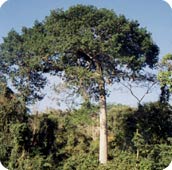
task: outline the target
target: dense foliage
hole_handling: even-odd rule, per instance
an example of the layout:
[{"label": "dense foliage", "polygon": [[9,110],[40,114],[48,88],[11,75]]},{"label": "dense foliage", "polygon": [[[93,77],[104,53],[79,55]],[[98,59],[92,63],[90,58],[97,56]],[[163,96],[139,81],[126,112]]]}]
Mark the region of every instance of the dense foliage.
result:
[{"label": "dense foliage", "polygon": [[26,114],[25,110],[18,110],[18,108],[12,108],[16,101],[14,101],[7,105],[1,106],[0,119],[1,128],[0,133],[0,158],[3,164],[10,169],[29,170],[29,169],[42,170],[62,169],[67,170],[85,170],[87,169],[92,170],[96,169],[101,170],[111,170],[115,169],[122,170],[134,169],[141,170],[161,170],[167,166],[171,160],[172,154],[172,135],[171,131],[172,127],[172,108],[168,105],[163,105],[159,102],[146,104],[138,109],[120,105],[112,105],[108,106],[108,133],[109,153],[108,164],[105,166],[99,165],[98,158],[98,143],[99,133],[97,124],[98,120],[98,106],[92,106],[88,107],[84,106],[79,109],[71,111],[50,110],[44,113],[38,113],[30,115]]},{"label": "dense foliage", "polygon": [[161,89],[161,94],[160,99],[163,103],[167,103],[169,101],[170,95],[172,91],[171,77],[172,73],[172,54],[166,54],[162,59],[160,63],[159,62],[160,69],[158,75],[158,79],[160,83]]},{"label": "dense foliage", "polygon": [[172,54],[168,54],[166,55],[162,58],[162,59],[160,63],[160,67],[161,69],[158,75],[158,78],[161,84],[161,86],[166,85],[167,85],[171,92],[171,86],[172,88],[171,82],[172,66]]}]

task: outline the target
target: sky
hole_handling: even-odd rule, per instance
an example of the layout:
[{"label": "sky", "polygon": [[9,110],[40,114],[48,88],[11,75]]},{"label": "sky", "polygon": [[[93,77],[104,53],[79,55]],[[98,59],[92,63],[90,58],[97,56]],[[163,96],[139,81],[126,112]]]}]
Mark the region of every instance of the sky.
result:
[{"label": "sky", "polygon": [[[172,10],[166,2],[162,0],[7,0],[0,8],[0,43],[2,43],[3,39],[12,28],[19,32],[23,26],[32,27],[35,20],[42,21],[45,17],[49,15],[51,10],[59,8],[67,9],[71,6],[78,4],[94,5],[100,8],[105,8],[112,9],[118,14],[122,14],[131,20],[136,20],[140,23],[141,27],[145,27],[148,31],[152,33],[152,37],[155,42],[160,48],[160,52],[159,59],[163,56],[168,53],[172,53]],[[123,91],[116,90],[116,88],[111,87],[111,94],[107,101],[114,103],[123,103],[131,105],[135,105],[137,102],[128,92],[125,88]],[[54,107],[54,103],[52,100],[50,103],[49,99],[52,94],[50,95],[45,98],[45,100],[37,104],[37,108],[43,108],[48,107],[47,104],[48,102],[50,106]],[[157,100],[158,90],[154,90],[152,94],[146,96],[144,101],[152,101]],[[142,88],[142,90],[136,90],[137,95],[141,97],[145,92]],[[49,86],[51,85],[57,81],[53,78],[51,78]],[[43,91],[50,91],[49,87],[48,87]]]}]

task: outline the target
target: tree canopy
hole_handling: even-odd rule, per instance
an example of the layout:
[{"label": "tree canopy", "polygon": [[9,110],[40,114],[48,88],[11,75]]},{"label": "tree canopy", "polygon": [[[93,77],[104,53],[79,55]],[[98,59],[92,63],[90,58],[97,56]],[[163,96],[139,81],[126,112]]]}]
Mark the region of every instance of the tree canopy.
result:
[{"label": "tree canopy", "polygon": [[106,88],[106,84],[112,83],[127,79],[134,79],[146,77],[144,70],[147,67],[153,68],[156,63],[157,63],[159,50],[157,46],[153,41],[150,34],[145,28],[141,28],[137,21],[131,21],[122,15],[117,16],[114,11],[103,8],[99,9],[93,6],[77,5],[65,11],[61,9],[54,10],[41,22],[36,21],[32,28],[23,27],[21,35],[13,30],[5,37],[3,42],[0,47],[0,53],[5,69],[4,73],[9,73],[15,84],[25,95],[28,100],[29,96],[33,97],[29,101],[33,98],[41,98],[38,91],[45,86],[46,80],[43,73],[50,73],[62,76],[64,80],[71,87],[81,94],[86,100],[93,97],[99,101],[100,111],[100,155],[99,159],[101,163],[107,163],[107,143],[106,102],[106,97],[107,93]]},{"label": "tree canopy", "polygon": [[[40,31],[39,27],[40,27],[38,23],[36,21],[35,24],[33,28],[26,31],[26,27],[22,29],[23,34],[21,34],[21,35],[14,30],[12,30],[8,33],[7,37],[4,38],[4,42],[0,45],[1,69],[2,74],[6,75],[7,78],[7,75],[11,79],[13,84],[23,96],[25,101],[29,103],[35,99],[37,98],[41,100],[43,96],[39,93],[40,88],[43,88],[46,83],[46,78],[43,76],[39,66],[41,64],[40,60],[37,55],[36,51],[33,52],[34,48],[36,50],[37,48],[33,42],[37,44],[34,39],[35,39],[36,32]],[[40,37],[37,39],[41,40]]]},{"label": "tree canopy", "polygon": [[[53,44],[51,48],[53,54],[58,54],[58,61],[60,65],[61,63],[66,71],[66,79],[67,81],[76,79],[76,81],[84,68],[85,77],[89,77],[91,88],[89,87],[91,92],[95,90],[97,82],[95,82],[96,78],[99,78],[99,67],[101,67],[103,76],[106,82],[113,82],[122,78],[136,76],[147,66],[153,68],[154,64],[157,62],[158,48],[151,38],[151,34],[147,32],[145,28],[140,28],[138,21],[131,21],[122,16],[118,16],[112,11],[105,9],[98,9],[93,6],[87,6],[77,5],[79,6],[71,7],[68,11],[57,10],[51,12],[50,16],[46,17],[45,21],[45,25],[48,34],[51,38],[49,40],[49,44]],[[93,75],[85,76],[89,73],[98,73]]]},{"label": "tree canopy", "polygon": [[114,11],[106,9],[99,9],[93,6],[76,5],[65,11],[59,9],[55,10],[41,22],[36,21],[32,28],[23,27],[21,34],[20,34],[13,30],[4,38],[4,42],[0,45],[1,58],[2,62],[1,64],[3,68],[9,68],[6,72],[11,73],[16,84],[22,86],[26,86],[27,82],[29,81],[31,91],[38,92],[39,88],[44,86],[45,79],[43,77],[41,73],[44,72],[54,72],[65,71],[66,80],[74,80],[74,76],[70,78],[71,73],[74,71],[77,79],[79,74],[83,77],[81,70],[84,69],[85,77],[89,77],[84,80],[85,85],[88,78],[91,82],[88,86],[91,95],[92,91],[97,92],[95,79],[97,75],[92,75],[93,79],[90,79],[91,73],[87,72],[97,72],[98,63],[101,63],[103,75],[108,82],[112,82],[129,76],[138,74],[141,70],[147,66],[153,68],[154,64],[157,62],[158,48],[151,38],[151,34],[144,28],[140,28],[138,21],[130,21],[121,15],[117,16]]}]

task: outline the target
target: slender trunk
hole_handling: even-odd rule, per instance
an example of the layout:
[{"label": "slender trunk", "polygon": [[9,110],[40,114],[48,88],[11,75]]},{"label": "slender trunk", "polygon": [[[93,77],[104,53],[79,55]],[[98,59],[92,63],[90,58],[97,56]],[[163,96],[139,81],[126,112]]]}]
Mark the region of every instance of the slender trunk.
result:
[{"label": "slender trunk", "polygon": [[106,103],[106,99],[105,95],[101,95],[100,98],[100,139],[99,143],[100,141],[99,146],[99,159],[100,163],[105,164],[107,163],[107,156],[108,152],[107,145],[107,118]]},{"label": "slender trunk", "polygon": [[104,79],[102,77],[102,81],[99,86],[100,94],[99,102],[100,106],[100,131],[99,152],[99,159],[100,163],[105,164],[107,163],[108,148],[107,145],[108,145],[107,138],[107,115],[106,102],[105,85]]},{"label": "slender trunk", "polygon": [[99,161],[101,164],[105,164],[107,163],[108,151],[108,146],[107,135],[108,137],[107,130],[107,117],[106,100],[105,82],[103,75],[103,69],[100,62],[99,61],[95,61],[96,66],[97,70],[97,74],[98,73],[100,77],[99,78],[99,83],[98,81],[99,87],[99,99],[100,113],[99,118],[100,116],[100,125],[99,132],[100,130],[99,147]]}]

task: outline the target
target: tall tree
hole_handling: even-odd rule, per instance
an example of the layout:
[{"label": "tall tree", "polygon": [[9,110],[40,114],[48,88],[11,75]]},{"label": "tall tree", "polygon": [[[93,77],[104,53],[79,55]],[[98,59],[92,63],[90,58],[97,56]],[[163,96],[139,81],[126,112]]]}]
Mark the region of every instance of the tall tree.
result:
[{"label": "tall tree", "polygon": [[[153,68],[158,59],[157,57],[159,50],[157,46],[153,41],[150,34],[145,29],[140,27],[138,21],[131,21],[122,16],[117,16],[114,11],[105,9],[99,9],[93,6],[76,5],[65,11],[57,9],[51,12],[50,16],[46,17],[42,23],[37,23],[30,29],[24,28],[20,37],[21,39],[22,48],[16,50],[15,56],[13,52],[11,55],[13,59],[20,58],[20,54],[23,54],[21,60],[32,62],[28,66],[41,75],[41,73],[46,72],[59,73],[70,86],[79,93],[87,100],[93,98],[99,101],[100,111],[100,139],[99,162],[105,164],[107,161],[107,113],[106,108],[107,84],[117,82],[121,79],[141,79],[146,78],[146,74],[144,74],[144,68],[148,67]],[[7,56],[4,51],[8,54],[10,51],[10,44],[7,49],[5,47],[9,38],[9,34],[1,46],[1,51],[3,52],[3,56]],[[11,44],[13,48],[18,45]]]},{"label": "tall tree", "polygon": [[48,31],[51,38],[50,40],[50,44],[54,44],[51,49],[58,52],[58,63],[62,63],[65,74],[66,81],[72,84],[72,86],[79,87],[78,90],[82,90],[86,91],[89,97],[94,97],[99,100],[100,110],[100,142],[99,159],[100,163],[107,163],[107,123],[106,118],[107,114],[106,107],[106,97],[107,93],[106,86],[107,83],[113,83],[120,80],[122,78],[134,78],[139,77],[146,66],[153,68],[154,64],[157,62],[158,48],[151,39],[151,35],[144,28],[140,28],[138,21],[130,21],[123,16],[118,16],[112,11],[105,9],[98,9],[92,6],[87,6],[77,5],[79,6],[71,7],[69,10],[65,11],[60,10],[52,11],[50,16],[46,18],[45,23],[46,28]]}]

